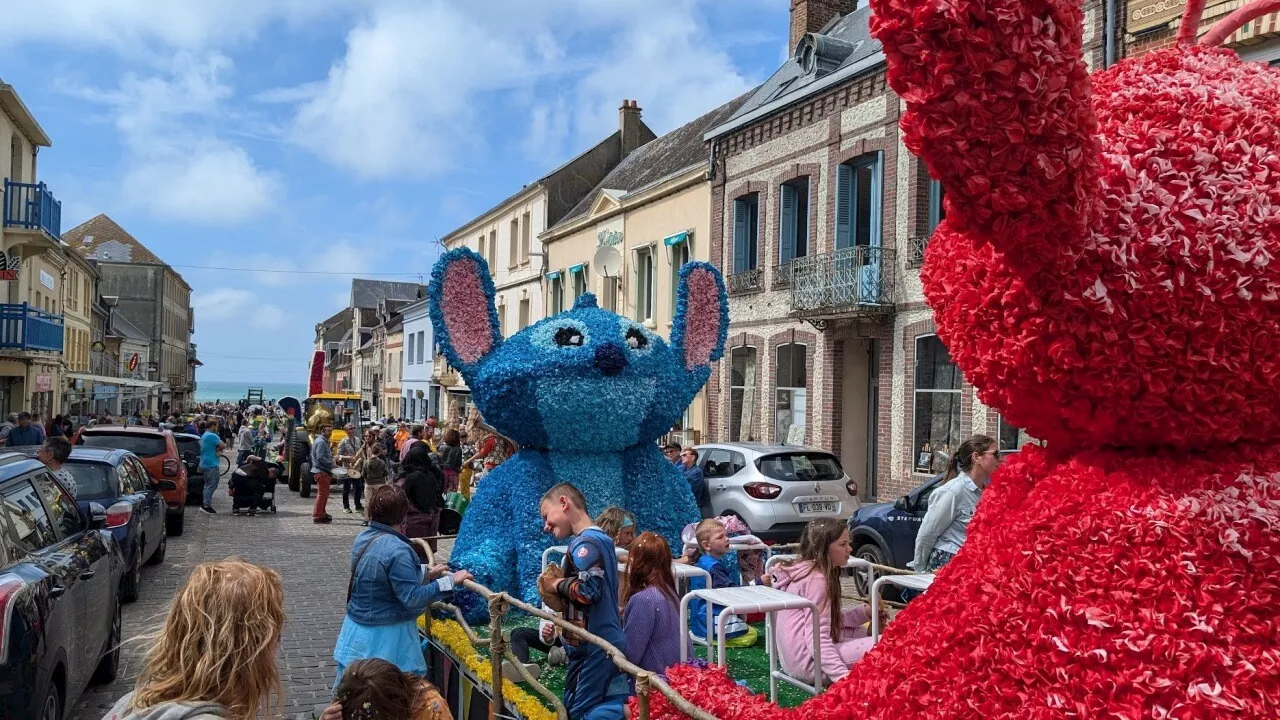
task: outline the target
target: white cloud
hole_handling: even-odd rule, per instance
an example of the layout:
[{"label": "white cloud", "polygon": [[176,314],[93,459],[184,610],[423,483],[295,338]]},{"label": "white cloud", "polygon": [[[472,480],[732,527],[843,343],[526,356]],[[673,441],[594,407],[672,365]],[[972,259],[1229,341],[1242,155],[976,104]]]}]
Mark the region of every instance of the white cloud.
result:
[{"label": "white cloud", "polygon": [[260,168],[244,148],[219,136],[219,129],[232,120],[225,108],[234,91],[225,78],[233,70],[231,59],[217,52],[204,54],[178,53],[162,74],[143,76],[132,73],[125,75],[117,90],[72,89],[81,97],[113,107],[115,124],[126,146],[126,168],[119,188],[126,203],[144,208],[157,217],[211,224],[235,224],[256,217],[280,202],[284,187],[278,175]]},{"label": "white cloud", "polygon": [[284,325],[286,318],[284,310],[277,305],[263,301],[260,294],[238,288],[222,287],[210,291],[193,293],[191,304],[201,322],[226,323],[242,327],[246,324],[253,329],[268,331],[281,329]]},{"label": "white cloud", "polygon": [[526,154],[550,165],[598,141],[617,127],[617,108],[622,98],[636,98],[646,110],[646,121],[661,134],[747,89],[749,84],[707,27],[698,0],[653,0],[647,3],[602,3],[589,0],[531,3],[514,0],[478,0],[467,3],[423,0],[378,4],[347,36],[345,57],[332,65],[319,92],[311,85],[266,91],[264,103],[302,97],[289,136],[292,141],[362,178],[438,175],[456,168],[463,158],[484,149],[483,125],[511,104],[518,110],[506,132]]}]

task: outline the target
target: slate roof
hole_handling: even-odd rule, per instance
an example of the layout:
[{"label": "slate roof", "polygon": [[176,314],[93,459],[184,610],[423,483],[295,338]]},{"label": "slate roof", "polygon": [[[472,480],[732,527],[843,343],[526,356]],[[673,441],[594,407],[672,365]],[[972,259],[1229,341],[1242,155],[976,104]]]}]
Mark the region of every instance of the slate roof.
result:
[{"label": "slate roof", "polygon": [[869,28],[871,8],[866,5],[836,20],[821,32],[821,36],[852,46],[852,51],[835,67],[824,73],[807,73],[794,56],[787,59],[779,69],[730,117],[719,127],[710,129],[725,132],[734,128],[735,122],[771,104],[788,105],[809,95],[813,90],[813,85],[826,77],[851,67],[881,53],[882,46],[871,34]]},{"label": "slate roof", "polygon": [[703,136],[706,132],[729,119],[756,91],[749,91],[681,127],[651,141],[631,153],[554,226],[559,227],[587,214],[601,193],[606,193],[616,198],[641,189],[696,165],[705,164],[708,159],[708,151]]},{"label": "slate roof", "polygon": [[426,286],[417,283],[373,280],[357,278],[352,281],[349,307],[376,309],[380,301],[388,299],[412,300],[421,297],[425,294]]},{"label": "slate roof", "polygon": [[100,214],[62,234],[64,242],[84,258],[101,262],[133,263],[166,265],[167,264],[108,216],[104,214]]}]

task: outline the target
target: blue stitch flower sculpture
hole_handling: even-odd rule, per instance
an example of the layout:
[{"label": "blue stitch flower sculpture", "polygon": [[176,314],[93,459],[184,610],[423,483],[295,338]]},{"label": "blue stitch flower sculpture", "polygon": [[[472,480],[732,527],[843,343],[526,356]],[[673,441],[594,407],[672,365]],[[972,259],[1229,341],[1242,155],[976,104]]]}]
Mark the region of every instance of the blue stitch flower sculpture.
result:
[{"label": "blue stitch flower sculpture", "polygon": [[[727,300],[722,277],[711,264],[690,262],[681,269],[670,345],[641,324],[598,307],[593,294],[580,295],[572,309],[549,318],[503,340],[494,303],[495,290],[484,258],[467,248],[447,252],[434,267],[429,290],[430,313],[437,341],[450,364],[462,373],[486,422],[522,447],[515,456],[492,471],[479,486],[465,514],[450,563],[471,571],[482,585],[539,603],[536,585],[544,549],[555,543],[542,527],[538,504],[543,493],[559,482],[570,482],[584,492],[592,515],[613,504],[634,512],[639,528],[662,533],[677,548],[681,529],[700,515],[684,475],[661,455],[655,441],[671,428],[708,379],[711,363],[721,358],[728,328]],[[478,598],[459,592],[457,599],[471,621],[482,621],[488,612]]]}]

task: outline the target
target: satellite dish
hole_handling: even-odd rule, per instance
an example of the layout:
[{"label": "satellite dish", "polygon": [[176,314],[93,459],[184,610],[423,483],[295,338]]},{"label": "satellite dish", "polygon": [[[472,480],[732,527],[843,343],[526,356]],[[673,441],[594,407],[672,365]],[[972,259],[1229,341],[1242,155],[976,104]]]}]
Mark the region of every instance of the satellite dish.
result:
[{"label": "satellite dish", "polygon": [[604,277],[617,277],[622,268],[622,255],[616,247],[611,245],[603,245],[598,248],[593,259],[593,264],[598,273]]}]

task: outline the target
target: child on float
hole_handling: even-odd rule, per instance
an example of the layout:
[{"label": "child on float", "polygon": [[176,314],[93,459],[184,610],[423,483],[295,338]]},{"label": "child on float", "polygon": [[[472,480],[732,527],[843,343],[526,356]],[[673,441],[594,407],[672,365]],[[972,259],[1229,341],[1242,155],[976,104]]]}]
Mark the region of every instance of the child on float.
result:
[{"label": "child on float", "polygon": [[334,693],[333,703],[322,712],[320,720],[454,720],[445,700],[433,685],[418,675],[402,672],[393,663],[377,658],[358,660],[347,667]]},{"label": "child on float", "polygon": [[[801,535],[799,558],[775,566],[772,571],[774,588],[804,597],[816,603],[819,626],[820,656],[816,662],[829,682],[838,681],[849,673],[850,668],[872,648],[874,642],[864,625],[870,621],[871,609],[865,604],[844,608],[841,602],[841,572],[851,554],[850,536],[845,521],[825,518],[809,522]],[[777,634],[782,665],[787,674],[808,682],[813,682],[815,663],[813,655],[813,614],[809,609],[781,611],[778,615]]]},{"label": "child on float", "polygon": [[595,520],[595,524],[613,539],[615,547],[624,550],[628,550],[635,538],[636,534],[635,518],[633,514],[619,506],[608,506]]},{"label": "child on float", "polygon": [[[719,519],[709,518],[698,523],[694,532],[696,547],[686,556],[690,562],[710,574],[712,589],[742,586],[742,582],[736,553],[731,550],[726,528]],[[689,636],[700,639],[716,639],[714,634],[720,614],[724,607],[714,606],[711,628],[708,632],[705,600],[694,598],[689,601]],[[756,630],[735,616],[728,620],[726,626],[726,645],[730,647],[748,647],[754,644],[758,636]],[[706,589],[706,580],[701,577],[694,577],[689,580],[690,591]]]},{"label": "child on float", "polygon": [[[551,488],[540,501],[540,513],[546,531],[560,541],[568,539],[568,551],[559,569],[550,568],[539,578],[538,589],[545,603],[554,610],[562,612],[566,621],[590,632],[625,652],[626,644],[618,608],[618,576],[616,554],[612,540],[593,521],[586,509],[586,501],[581,491],[571,484],[561,483]],[[564,693],[564,705],[571,720],[622,720],[624,704],[629,694],[627,679],[602,649],[593,644],[566,634],[563,640],[568,658]]]},{"label": "child on float", "polygon": [[643,669],[660,674],[680,661],[680,642],[687,642],[680,637],[679,599],[672,567],[671,548],[661,535],[651,532],[643,532],[633,543],[627,559],[627,576],[624,598],[623,626],[626,637],[625,653],[628,660]]}]

